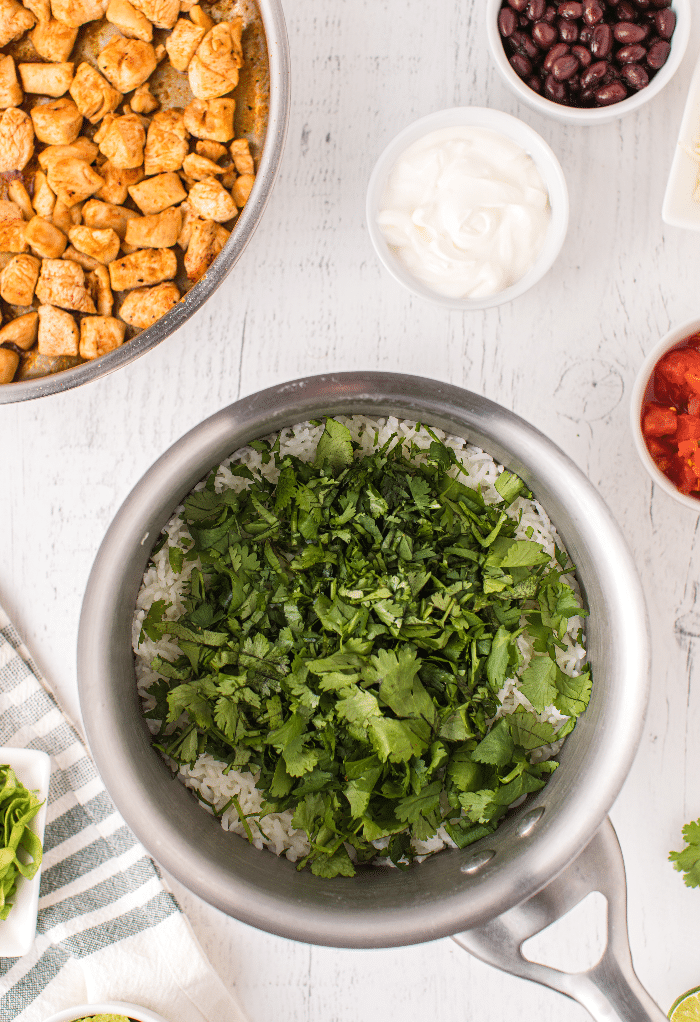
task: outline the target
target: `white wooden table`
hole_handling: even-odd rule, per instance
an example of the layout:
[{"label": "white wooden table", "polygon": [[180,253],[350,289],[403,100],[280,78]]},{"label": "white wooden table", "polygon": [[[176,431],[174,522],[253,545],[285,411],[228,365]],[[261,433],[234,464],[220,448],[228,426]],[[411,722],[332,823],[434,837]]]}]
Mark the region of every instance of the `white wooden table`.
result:
[{"label": "white wooden table", "polygon": [[[635,455],[628,425],[628,401],[634,375],[645,353],[668,328],[700,314],[700,236],[664,226],[660,210],[686,92],[700,42],[700,22],[680,71],[668,88],[640,113],[594,129],[563,126],[521,107],[497,77],[486,47],[481,0],[352,0],[286,0],[293,69],[292,113],[282,170],[262,222],[239,264],[216,295],[180,332],[128,368],[89,386],[41,401],[0,407],[0,602],[14,620],[68,712],[78,718],[75,647],[82,592],[102,534],[133,484],[172,442],[212,412],[266,385],[329,370],[385,370],[427,375],[483,393],[536,424],[574,459],[606,498],[635,552],[648,600],[654,651],[651,707],[638,757],[612,813],[628,870],[631,943],[638,974],[665,1012],[679,993],[700,983],[700,890],[688,890],[666,860],[668,849],[681,847],[681,824],[700,815],[700,609],[700,533],[698,517],[651,486]],[[553,270],[531,292],[500,310],[449,314],[410,297],[379,268],[364,223],[365,186],[375,158],[394,134],[413,119],[449,105],[491,105],[521,117],[542,134],[561,159],[570,189],[571,219],[567,241]],[[508,977],[472,959],[449,940],[392,951],[343,951],[305,946],[251,930],[177,888],[195,930],[223,979],[236,987],[251,1022],[346,1022],[443,1020],[447,1022],[578,1022],[588,1017],[584,1010],[555,993]],[[560,954],[580,945],[575,932],[555,942]]]}]

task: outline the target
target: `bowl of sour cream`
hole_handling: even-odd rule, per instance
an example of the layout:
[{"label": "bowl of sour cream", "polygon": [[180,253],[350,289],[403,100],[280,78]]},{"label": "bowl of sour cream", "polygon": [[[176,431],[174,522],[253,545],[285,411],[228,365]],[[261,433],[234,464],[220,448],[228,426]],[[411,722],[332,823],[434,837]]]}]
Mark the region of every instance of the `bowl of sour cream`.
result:
[{"label": "bowl of sour cream", "polygon": [[369,234],[379,258],[390,274],[413,294],[449,309],[483,309],[509,302],[528,290],[548,272],[560,252],[567,230],[569,207],[566,179],[555,155],[541,136],[521,120],[498,110],[476,107],[457,107],[433,113],[409,125],[395,137],[380,155],[368,183],[366,211]]}]

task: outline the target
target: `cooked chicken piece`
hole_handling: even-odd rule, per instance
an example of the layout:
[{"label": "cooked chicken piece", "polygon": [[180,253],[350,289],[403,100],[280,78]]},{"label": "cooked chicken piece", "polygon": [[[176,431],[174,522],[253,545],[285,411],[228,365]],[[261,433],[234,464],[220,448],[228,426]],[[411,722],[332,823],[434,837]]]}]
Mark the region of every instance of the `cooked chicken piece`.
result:
[{"label": "cooked chicken piece", "polygon": [[22,0],[22,5],[34,14],[37,22],[48,21],[51,17],[51,11],[50,0]]},{"label": "cooked chicken piece", "polygon": [[131,291],[126,297],[119,310],[119,316],[128,324],[139,329],[146,329],[163,316],[180,301],[180,293],[176,283],[166,282],[151,288],[141,288]]},{"label": "cooked chicken piece", "polygon": [[46,170],[49,184],[59,200],[69,207],[86,199],[101,189],[104,184],[104,180],[89,164],[86,160],[68,156],[52,160]]},{"label": "cooked chicken piece", "polygon": [[150,215],[161,212],[170,206],[178,204],[186,198],[186,193],[177,174],[173,172],[168,172],[144,180],[139,183],[128,188],[129,194],[144,215]]},{"label": "cooked chicken piece", "polygon": [[135,113],[114,118],[108,126],[103,136],[99,141],[100,150],[117,169],[133,169],[141,167],[144,161],[144,147],[146,139],[146,133],[139,117]]},{"label": "cooked chicken piece", "polygon": [[40,268],[40,260],[29,254],[19,254],[14,256],[0,274],[0,296],[10,305],[31,306]]},{"label": "cooked chicken piece", "polygon": [[184,115],[185,126],[190,133],[196,137],[222,143],[230,141],[234,134],[233,121],[235,109],[235,100],[228,98],[220,98],[207,101],[195,99],[185,108]]},{"label": "cooked chicken piece", "polygon": [[222,250],[231,233],[212,220],[203,220],[195,219],[192,224],[191,235],[184,262],[188,278],[195,282],[199,281]]},{"label": "cooked chicken piece", "polygon": [[124,36],[148,42],[152,41],[153,31],[151,23],[140,10],[136,8],[127,0],[109,0],[106,15],[107,20],[118,27]]},{"label": "cooked chicken piece", "polygon": [[108,0],[51,0],[52,13],[54,18],[73,27],[78,27],[88,22],[98,20],[104,16]]},{"label": "cooked chicken piece", "polygon": [[50,356],[70,355],[75,356],[79,354],[79,333],[77,325],[71,314],[49,304],[42,304],[38,310],[39,321],[38,332],[38,350],[40,354]]},{"label": "cooked chicken piece", "polygon": [[131,219],[141,219],[136,211],[122,206],[90,198],[85,204],[82,211],[83,222],[89,227],[103,230],[110,228],[123,240],[126,234],[127,222]]},{"label": "cooked chicken piece", "polygon": [[29,350],[36,341],[38,326],[38,314],[34,311],[9,321],[0,331],[0,344],[8,342],[13,344],[25,351]]},{"label": "cooked chicken piece", "polygon": [[72,244],[77,251],[94,259],[101,263],[106,264],[115,259],[119,253],[120,245],[120,238],[112,228],[100,229],[93,228],[83,225],[70,228],[69,237]]},{"label": "cooked chicken piece", "polygon": [[124,341],[126,325],[123,321],[109,316],[98,315],[83,318],[80,327],[80,337],[79,354],[86,359],[93,359],[105,354],[119,347]]},{"label": "cooked chicken piece", "polygon": [[0,225],[8,224],[18,220],[22,222],[23,216],[21,207],[14,201],[3,198],[0,202]]},{"label": "cooked chicken piece", "polygon": [[207,32],[214,27],[215,22],[203,9],[199,4],[194,4],[190,9],[190,17],[193,23]]},{"label": "cooked chicken piece", "polygon": [[179,0],[133,0],[134,4],[156,28],[167,29],[172,29],[177,19],[179,12]]},{"label": "cooked chicken piece", "polygon": [[165,41],[165,45],[172,67],[179,71],[186,71],[191,60],[205,34],[205,30],[185,18],[179,18],[170,34]]},{"label": "cooked chicken piece", "polygon": [[238,209],[243,208],[248,200],[249,196],[255,182],[255,177],[251,174],[242,174],[237,179],[231,191],[232,198]]},{"label": "cooked chicken piece", "polygon": [[113,86],[123,93],[129,92],[145,82],[155,68],[157,63],[153,46],[149,43],[136,39],[127,39],[121,36],[114,36],[98,55],[97,62],[98,66]]},{"label": "cooked chicken piece", "polygon": [[0,56],[0,108],[5,109],[19,106],[23,100],[23,92],[18,82],[15,65],[12,56],[7,55],[5,56]]},{"label": "cooked chicken piece", "polygon": [[250,152],[248,140],[245,138],[239,138],[232,142],[229,147],[229,151],[234,163],[237,173],[243,175],[249,174],[255,175],[255,167],[253,158]]},{"label": "cooked chicken piece", "polygon": [[69,59],[78,33],[78,27],[68,25],[61,21],[52,18],[48,20],[40,20],[29,36],[37,52],[43,59],[54,62],[64,62]]},{"label": "cooked chicken piece", "polygon": [[194,5],[194,0],[180,0],[180,13],[187,13],[191,10]]},{"label": "cooked chicken piece", "polygon": [[188,72],[190,87],[195,97],[203,100],[221,97],[230,92],[238,84],[238,70],[242,65],[243,61],[241,45],[242,18],[235,18],[230,22],[223,22],[214,26],[204,37],[189,65]]},{"label": "cooked chicken piece", "polygon": [[53,224],[66,235],[71,227],[81,223],[81,215],[82,203],[77,203],[71,206],[67,206],[62,200],[56,200],[51,218]]},{"label": "cooked chicken piece", "polygon": [[10,349],[0,347],[0,385],[4,384],[8,384],[12,382],[20,360],[20,357],[18,353]]},{"label": "cooked chicken piece", "polygon": [[65,145],[51,145],[39,153],[38,160],[41,168],[48,173],[50,167],[55,163],[66,158],[77,158],[90,164],[94,162],[99,152],[97,145],[89,139],[80,135],[73,143]]},{"label": "cooked chicken piece", "polygon": [[125,243],[130,246],[137,248],[166,248],[175,245],[181,229],[182,215],[179,208],[171,207],[158,214],[130,219],[126,226]]},{"label": "cooked chicken piece", "polygon": [[[40,103],[33,107],[30,112],[35,133],[38,140],[52,146],[69,146],[77,140],[83,121],[83,117],[74,102],[66,97],[46,103]],[[72,155],[84,156],[80,151],[75,151]]]},{"label": "cooked chicken piece", "polygon": [[88,64],[83,61],[78,67],[69,91],[82,115],[88,118],[91,124],[95,124],[107,114],[115,110],[123,98],[122,94],[111,86],[102,75]]},{"label": "cooked chicken piece", "polygon": [[97,313],[101,316],[111,316],[113,305],[113,297],[110,284],[109,272],[106,266],[100,265],[86,275],[86,283],[90,294],[97,308]]},{"label": "cooked chicken piece", "polygon": [[142,114],[148,114],[158,109],[159,101],[150,93],[148,81],[136,89],[131,99],[131,108],[135,113]]},{"label": "cooked chicken piece", "polygon": [[197,218],[192,209],[188,201],[185,201],[178,207],[182,217],[182,224],[180,233],[176,242],[184,252],[187,249],[191,235],[192,225]]},{"label": "cooked chicken piece", "polygon": [[17,205],[21,211],[22,217],[26,220],[30,220],[34,214],[30,197],[22,180],[18,179],[12,179],[8,185],[8,198]]},{"label": "cooked chicken piece", "polygon": [[10,108],[3,111],[0,117],[0,173],[23,170],[33,155],[34,149],[34,133],[30,117],[23,110],[16,108]]},{"label": "cooked chicken piece", "polygon": [[98,170],[105,181],[105,186],[96,193],[96,198],[115,205],[121,205],[126,201],[129,187],[142,181],[144,177],[143,167],[129,170],[115,168],[110,161],[105,161]]},{"label": "cooked chicken piece", "polygon": [[22,253],[28,251],[29,246],[24,237],[25,231],[25,223],[23,219],[13,221],[0,223],[0,253]]},{"label": "cooked chicken piece", "polygon": [[189,193],[188,199],[192,208],[196,215],[205,220],[214,220],[219,223],[224,223],[232,219],[239,212],[231,196],[216,179],[210,177],[195,183]]},{"label": "cooked chicken piece", "polygon": [[67,245],[66,235],[51,222],[39,216],[34,216],[25,227],[25,238],[34,252],[42,258],[57,258],[62,255]]},{"label": "cooked chicken piece", "polygon": [[229,155],[225,145],[218,142],[206,140],[201,140],[196,143],[195,149],[197,154],[202,156],[216,163]]},{"label": "cooked chicken piece", "polygon": [[176,107],[154,114],[149,126],[144,157],[144,173],[149,176],[179,169],[188,151],[188,134],[184,121],[184,112]]},{"label": "cooked chicken piece", "polygon": [[22,63],[18,65],[24,91],[30,93],[37,93],[54,97],[63,96],[68,90],[73,79],[74,66],[73,62],[59,63]]},{"label": "cooked chicken piece", "polygon": [[32,28],[36,21],[36,16],[15,0],[0,0],[0,46],[4,47],[12,41],[20,39],[25,32]]},{"label": "cooked chicken piece", "polygon": [[112,289],[118,291],[130,290],[137,287],[149,286],[174,277],[177,271],[177,262],[174,252],[170,249],[144,249],[109,263],[110,280]]},{"label": "cooked chicken piece", "polygon": [[61,258],[75,263],[85,271],[93,271],[98,267],[103,265],[99,260],[90,255],[79,251],[72,245],[68,245]]},{"label": "cooked chicken piece", "polygon": [[53,212],[56,200],[55,195],[49,185],[45,173],[41,170],[36,170],[34,177],[34,187],[32,204],[36,214],[45,218],[50,218]]},{"label": "cooked chicken piece", "polygon": [[65,309],[71,309],[88,313],[95,313],[95,306],[85,287],[84,270],[77,262],[63,258],[61,259],[43,259],[36,289],[37,296],[42,303],[48,305],[55,305]]},{"label": "cooked chicken piece", "polygon": [[224,169],[211,160],[195,153],[189,153],[183,161],[183,170],[188,179],[194,182],[203,180],[204,178],[225,173]]}]

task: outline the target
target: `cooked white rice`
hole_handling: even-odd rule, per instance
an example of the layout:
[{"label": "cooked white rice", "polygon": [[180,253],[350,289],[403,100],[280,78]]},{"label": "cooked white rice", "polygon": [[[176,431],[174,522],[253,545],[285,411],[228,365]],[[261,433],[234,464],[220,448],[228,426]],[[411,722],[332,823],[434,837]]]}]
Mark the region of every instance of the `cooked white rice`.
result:
[{"label": "cooked white rice", "polygon": [[[149,665],[157,654],[172,661],[181,652],[175,639],[167,635],[155,642],[146,636],[139,646],[142,621],[154,601],[165,600],[170,606],[163,617],[174,621],[184,612],[183,587],[199,560],[186,561],[179,576],[171,568],[167,548],[191,537],[181,517],[183,507],[179,506],[165,527],[169,539],[151,559],[138,596],[132,631],[138,689],[146,712],[155,704],[147,689],[160,677]],[[224,765],[208,754],[201,755],[192,768],[184,766],[178,769],[179,778],[213,807],[202,804],[209,812],[218,812],[224,829],[248,838],[247,830],[231,800],[235,795],[244,817],[259,812],[263,797],[256,787],[256,775],[248,771],[224,771]],[[362,416],[335,416],[362,446],[358,456],[368,455],[396,434],[401,441],[427,450],[433,438],[427,429],[411,421],[393,417],[373,419]],[[255,846],[296,861],[311,851],[305,832],[292,828],[292,810],[264,816],[261,829],[253,818],[246,821]],[[503,469],[486,453],[461,438],[450,436],[431,426],[431,433],[454,451],[468,475],[468,485],[480,489],[487,503],[502,500],[494,484]],[[516,538],[537,541],[554,559],[555,545],[563,547],[543,507],[536,501],[518,497],[507,511],[518,522]],[[249,485],[247,480],[230,472],[230,463],[243,464],[274,482],[278,474],[273,459],[265,466],[259,453],[251,447],[244,447],[221,464],[216,472],[215,489],[220,492],[227,487],[239,491]],[[307,462],[312,459],[324,427],[306,422],[284,429],[280,434],[280,456],[293,455]],[[572,677],[580,674],[587,654],[578,639],[583,622],[581,617],[572,617],[555,657],[562,672]],[[529,636],[523,631],[517,641],[524,659],[517,676],[506,680],[498,695],[501,705],[496,717],[512,712],[520,705],[535,713],[533,707],[519,689],[519,677],[527,666],[533,651]],[[453,844],[443,827],[428,841],[414,841],[412,847],[419,858]],[[557,727],[566,720],[552,704],[536,717]],[[558,744],[536,750],[533,758],[546,759],[558,751]],[[565,576],[565,581],[579,592],[574,576]],[[158,729],[158,722],[147,721],[154,734]],[[388,844],[388,839],[375,844],[380,848]],[[203,480],[195,489],[204,487]]]}]

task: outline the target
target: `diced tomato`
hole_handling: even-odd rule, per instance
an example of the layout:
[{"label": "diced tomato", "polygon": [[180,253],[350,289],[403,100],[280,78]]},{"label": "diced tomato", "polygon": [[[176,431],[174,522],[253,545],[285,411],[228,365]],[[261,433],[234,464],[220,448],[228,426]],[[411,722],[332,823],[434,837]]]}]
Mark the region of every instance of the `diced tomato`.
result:
[{"label": "diced tomato", "polygon": [[700,348],[700,333],[696,333],[683,342],[690,347],[696,349]]},{"label": "diced tomato", "polygon": [[681,456],[687,458],[698,450],[698,445],[699,441],[695,439],[691,439],[687,440],[682,440],[677,443],[678,452]]},{"label": "diced tomato", "polygon": [[685,378],[686,384],[695,395],[700,395],[700,372],[692,370],[685,373]]},{"label": "diced tomato", "polygon": [[687,403],[687,410],[689,414],[698,416],[700,413],[700,394],[693,394],[689,399]]},{"label": "diced tomato", "polygon": [[697,489],[700,482],[700,450],[696,449],[692,454],[689,460],[690,462],[690,466],[695,474],[698,478],[698,484],[694,487]]},{"label": "diced tomato", "polygon": [[688,495],[694,490],[697,490],[700,485],[700,479],[687,462],[687,459],[682,458],[680,455],[676,455],[672,460],[670,467],[666,474],[677,487],[681,493]]},{"label": "diced tomato", "polygon": [[693,439],[700,439],[700,417],[687,414],[677,415],[677,426],[674,438],[677,441]]},{"label": "diced tomato", "polygon": [[642,422],[642,430],[645,437],[658,437],[675,434],[677,426],[677,414],[671,409],[655,403],[651,403],[644,407]]},{"label": "diced tomato", "polygon": [[671,385],[682,388],[685,382],[685,375],[689,372],[700,373],[700,352],[694,349],[675,349],[667,353],[657,364],[655,372],[665,378]]}]

